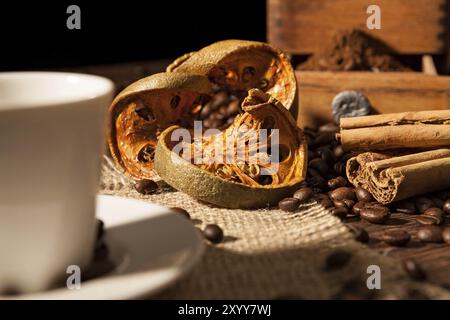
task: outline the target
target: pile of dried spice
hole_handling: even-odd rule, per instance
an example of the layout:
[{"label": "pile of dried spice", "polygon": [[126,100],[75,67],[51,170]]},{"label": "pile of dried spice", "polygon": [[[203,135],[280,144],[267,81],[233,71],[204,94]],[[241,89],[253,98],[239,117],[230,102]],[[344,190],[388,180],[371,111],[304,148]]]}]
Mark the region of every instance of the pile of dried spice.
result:
[{"label": "pile of dried spice", "polygon": [[405,66],[391,55],[393,51],[381,41],[357,29],[341,31],[334,35],[329,45],[324,46],[323,50],[314,54],[296,68],[299,70],[308,71],[401,71],[410,71],[412,70]]}]

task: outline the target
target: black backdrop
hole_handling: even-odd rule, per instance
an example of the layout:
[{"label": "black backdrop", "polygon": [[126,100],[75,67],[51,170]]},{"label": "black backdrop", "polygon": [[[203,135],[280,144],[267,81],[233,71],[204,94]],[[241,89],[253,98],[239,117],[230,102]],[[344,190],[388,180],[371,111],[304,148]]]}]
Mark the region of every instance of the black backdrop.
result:
[{"label": "black backdrop", "polygon": [[[17,70],[47,68],[165,58],[172,58],[184,53],[195,50],[217,40],[232,38],[247,39],[264,41],[266,37],[265,13],[266,9],[265,0],[244,0],[210,1],[190,0],[186,1],[172,0],[137,0],[107,1],[103,0],[37,1],[3,0],[0,4],[0,70]],[[80,5],[82,30],[68,30],[66,26],[67,7],[72,4]]]}]

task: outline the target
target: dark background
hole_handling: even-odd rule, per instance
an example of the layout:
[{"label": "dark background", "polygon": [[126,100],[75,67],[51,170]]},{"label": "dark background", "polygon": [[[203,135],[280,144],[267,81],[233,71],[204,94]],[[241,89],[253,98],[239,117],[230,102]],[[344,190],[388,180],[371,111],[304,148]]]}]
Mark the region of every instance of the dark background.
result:
[{"label": "dark background", "polygon": [[[203,1],[195,0],[181,1],[177,0],[143,1],[134,0],[110,1],[101,0],[65,1],[28,1],[9,0],[0,2],[0,70],[19,70],[53,68],[177,57],[184,53],[196,50],[215,41],[232,38],[265,41],[266,37],[266,0],[251,0]],[[81,30],[70,30],[66,29],[67,7],[73,3],[81,7]]]}]

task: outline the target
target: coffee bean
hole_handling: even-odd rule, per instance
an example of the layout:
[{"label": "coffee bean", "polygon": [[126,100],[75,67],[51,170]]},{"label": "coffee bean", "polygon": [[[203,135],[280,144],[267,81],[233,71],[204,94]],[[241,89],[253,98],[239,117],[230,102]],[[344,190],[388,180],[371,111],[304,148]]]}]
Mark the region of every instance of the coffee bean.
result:
[{"label": "coffee bean", "polygon": [[440,224],[438,219],[436,217],[432,216],[420,215],[415,218],[416,221],[422,225],[438,225]]},{"label": "coffee bean", "polygon": [[370,202],[374,200],[374,199],[370,192],[360,187],[356,187],[355,192],[358,201],[363,202]]},{"label": "coffee bean", "polygon": [[439,243],[442,242],[442,231],[439,227],[435,226],[426,226],[420,228],[417,234],[418,238],[423,242]]},{"label": "coffee bean", "polygon": [[435,195],[441,199],[441,200],[445,201],[449,199],[450,199],[450,189],[448,190],[441,191],[436,193]]},{"label": "coffee bean", "polygon": [[347,181],[344,177],[340,176],[337,177],[329,180],[328,179],[327,185],[330,190],[333,190],[340,187],[344,187],[347,185]]},{"label": "coffee bean", "polygon": [[342,200],[344,199],[355,200],[355,194],[352,188],[346,187],[339,187],[331,192],[330,194],[330,198],[333,200]]},{"label": "coffee bean", "polygon": [[386,207],[381,206],[367,207],[367,206],[360,210],[360,217],[365,220],[371,223],[378,224],[382,224],[388,219],[390,215],[390,210]]},{"label": "coffee bean", "polygon": [[393,229],[395,230],[385,230],[382,236],[382,240],[388,244],[394,246],[402,246],[406,245],[409,241],[411,237],[409,233],[407,231],[398,229]]},{"label": "coffee bean", "polygon": [[338,159],[344,155],[344,151],[342,145],[338,145],[334,148],[333,153],[336,159]]},{"label": "coffee bean", "polygon": [[333,202],[327,197],[328,198],[324,198],[320,200],[319,199],[319,204],[324,208],[326,209],[331,207],[333,206]]},{"label": "coffee bean", "polygon": [[352,200],[346,199],[342,199],[344,200],[339,200],[333,201],[335,207],[338,208],[346,208],[350,212],[352,208],[354,205],[354,201]]},{"label": "coffee bean", "polygon": [[332,123],[327,123],[319,127],[318,132],[323,133],[334,133],[339,132],[339,128],[336,124]]},{"label": "coffee bean", "polygon": [[347,216],[348,212],[348,209],[344,207],[337,207],[339,208],[334,208],[331,210],[331,214],[334,216],[338,217],[339,219],[343,219]]},{"label": "coffee bean", "polygon": [[352,256],[350,252],[343,250],[339,249],[335,251],[328,255],[325,261],[325,268],[323,268],[327,271],[333,271],[341,269],[347,265],[350,260]]},{"label": "coffee bean", "polygon": [[408,214],[415,214],[416,212],[416,207],[414,202],[408,201],[402,200],[404,201],[400,201],[394,204],[394,207],[397,212]]},{"label": "coffee bean", "polygon": [[184,209],[179,207],[174,207],[170,208],[170,210],[183,216],[187,218],[188,219],[192,218],[190,216],[190,215],[187,210]]},{"label": "coffee bean", "polygon": [[426,274],[420,266],[415,260],[411,259],[405,259],[402,264],[404,269],[411,279],[421,281],[419,280],[423,280],[426,278]]},{"label": "coffee bean", "polygon": [[298,190],[294,193],[293,198],[297,199],[302,203],[307,201],[311,198],[313,194],[313,190],[311,188],[305,187]]},{"label": "coffee bean", "polygon": [[442,208],[443,208],[444,213],[448,215],[450,215],[450,199],[446,200]]},{"label": "coffee bean", "polygon": [[418,197],[415,201],[416,206],[420,213],[422,213],[429,208],[433,207],[435,206],[433,202],[429,198],[423,197]]},{"label": "coffee bean", "polygon": [[308,150],[308,159],[310,160],[320,157],[320,156],[316,151],[312,150]]},{"label": "coffee bean", "polygon": [[310,168],[317,170],[322,177],[323,177],[327,174],[329,170],[328,166],[326,162],[320,158],[314,158],[316,159],[312,159],[308,164]]},{"label": "coffee bean", "polygon": [[204,237],[208,240],[213,243],[220,243],[223,239],[224,236],[223,231],[218,225],[213,224],[210,224],[206,225],[203,231]]},{"label": "coffee bean", "polygon": [[332,296],[332,300],[368,300],[373,299],[376,295],[375,290],[371,290],[367,288],[366,280],[364,279],[355,278],[347,281],[339,291],[339,292]]},{"label": "coffee bean", "polygon": [[[333,165],[335,161],[334,155],[333,155],[332,151],[328,148],[319,148],[321,149],[317,149],[317,152],[320,156],[323,161],[328,165]],[[329,171],[329,169],[327,166],[327,170]]]},{"label": "coffee bean", "polygon": [[357,202],[352,208],[353,215],[354,214],[358,216],[360,215],[360,211],[365,207],[365,203],[363,202]]},{"label": "coffee bean", "polygon": [[[312,176],[307,178],[307,183],[310,187],[319,189],[323,189],[325,186],[326,180],[320,176]],[[309,168],[308,171],[309,173]]]},{"label": "coffee bean", "polygon": [[337,175],[344,175],[345,173],[346,167],[345,169],[345,164],[342,162],[336,162],[333,167],[333,168]]},{"label": "coffee bean", "polygon": [[444,229],[442,233],[442,237],[444,241],[445,242],[449,244],[450,244],[450,227],[448,227]]},{"label": "coffee bean", "polygon": [[315,148],[325,145],[330,144],[333,140],[333,135],[335,134],[329,133],[321,133],[313,140],[312,145],[312,147]]},{"label": "coffee bean", "polygon": [[430,200],[434,203],[436,207],[442,208],[444,204],[444,201],[437,197],[431,197]]},{"label": "coffee bean", "polygon": [[365,229],[360,227],[348,225],[347,226],[350,230],[352,233],[355,240],[362,243],[366,243],[370,240],[369,235]]},{"label": "coffee bean", "polygon": [[148,195],[153,193],[157,191],[158,190],[158,186],[156,182],[152,180],[148,179],[144,179],[137,182],[136,181],[135,187],[134,185],[136,191],[144,195]]},{"label": "coffee bean", "polygon": [[299,208],[300,202],[301,201],[295,198],[285,198],[278,203],[279,208],[284,211],[290,212],[294,212],[295,211]]},{"label": "coffee bean", "polygon": [[430,216],[431,216],[437,219],[437,224],[439,225],[445,222],[445,217],[444,213],[441,209],[436,207],[433,207],[428,209],[423,213],[423,215]]}]

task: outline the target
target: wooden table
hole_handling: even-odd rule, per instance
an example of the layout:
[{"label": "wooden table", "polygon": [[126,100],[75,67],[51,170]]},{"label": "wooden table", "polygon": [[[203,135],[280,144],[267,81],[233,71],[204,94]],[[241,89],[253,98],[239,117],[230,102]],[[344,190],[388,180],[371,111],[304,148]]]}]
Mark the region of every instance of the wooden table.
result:
[{"label": "wooden table", "polygon": [[[411,215],[400,213],[393,213],[388,221],[383,225],[377,225],[355,218],[345,221],[346,224],[364,228],[369,234],[370,240],[367,245],[381,254],[387,255],[401,260],[410,258],[415,260],[427,274],[427,281],[441,286],[450,289],[450,245],[446,244],[426,244],[419,241],[417,237],[417,231],[421,225],[415,219],[416,215]],[[399,247],[389,246],[380,240],[383,232],[386,230],[400,228],[407,231],[411,234],[411,240],[407,246],[403,247]],[[446,226],[450,226],[450,216],[449,216],[442,227]]]}]

